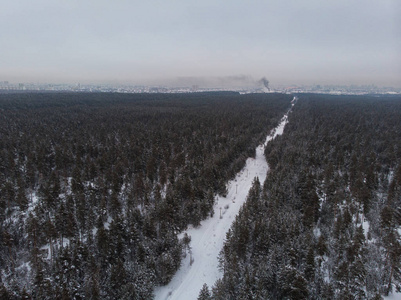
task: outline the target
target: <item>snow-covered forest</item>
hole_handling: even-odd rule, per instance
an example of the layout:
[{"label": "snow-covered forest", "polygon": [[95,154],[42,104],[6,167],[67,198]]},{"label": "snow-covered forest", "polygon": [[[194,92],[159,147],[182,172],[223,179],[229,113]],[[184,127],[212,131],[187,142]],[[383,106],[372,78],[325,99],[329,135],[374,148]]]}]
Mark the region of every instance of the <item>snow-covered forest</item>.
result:
[{"label": "snow-covered forest", "polygon": [[[214,213],[205,220],[201,222],[200,226],[194,227],[191,226],[182,233],[183,238],[189,242],[186,247],[188,254],[184,256],[179,269],[167,285],[157,287],[155,290],[155,300],[192,299],[197,299],[199,290],[205,285],[212,286],[216,280],[220,279],[223,274],[219,267],[219,253],[223,246],[226,235],[237,215],[247,198],[249,190],[255,182],[264,182],[268,171],[268,165],[264,155],[264,148],[268,143],[282,133],[288,121],[288,112],[283,117],[277,127],[271,130],[264,143],[257,147],[255,157],[248,158],[244,167],[227,185],[227,195],[218,197],[214,204]],[[293,103],[297,100],[295,96],[292,102]]]},{"label": "snow-covered forest", "polygon": [[166,94],[135,94],[33,93],[0,94],[0,299],[152,299],[154,286],[167,284],[179,267],[187,245],[185,239],[178,239],[178,234],[189,225],[196,227],[213,212],[216,196],[227,194],[226,183],[243,168],[248,157],[254,157],[256,147],[264,141],[267,132],[276,126],[289,107],[293,96],[277,94],[256,94],[244,95],[227,93]]},{"label": "snow-covered forest", "polygon": [[224,275],[211,289],[204,286],[198,299],[377,299],[400,290],[401,284],[401,245],[400,241],[401,217],[401,98],[386,96],[346,96],[300,95],[283,134],[267,145],[265,152],[270,168],[266,181],[262,183],[255,183],[244,206],[232,226],[220,255],[221,265]]},{"label": "snow-covered forest", "polygon": [[[292,107],[293,96],[282,94],[246,94],[222,92],[216,93],[167,94],[26,93],[0,94],[0,299],[153,299],[163,285],[177,287],[174,276],[185,266],[196,270],[190,276],[209,276],[197,271],[203,255],[219,256],[219,278],[190,293],[196,299],[378,299],[401,290],[401,96],[335,96],[311,94],[299,94],[297,103]],[[284,133],[265,145],[266,137],[292,106]],[[230,218],[233,222],[223,240],[214,229]],[[202,253],[197,243],[197,233],[202,243],[222,244]],[[247,200],[241,208],[236,198],[245,195]],[[184,295],[185,285],[170,295]],[[264,162],[263,151],[269,166]]]}]

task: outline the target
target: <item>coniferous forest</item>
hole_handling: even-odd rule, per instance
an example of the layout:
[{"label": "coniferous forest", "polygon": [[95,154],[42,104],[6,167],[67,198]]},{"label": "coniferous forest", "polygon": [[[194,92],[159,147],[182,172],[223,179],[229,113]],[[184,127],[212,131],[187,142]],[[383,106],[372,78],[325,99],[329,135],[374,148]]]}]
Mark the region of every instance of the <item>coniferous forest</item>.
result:
[{"label": "coniferous forest", "polygon": [[401,98],[397,96],[337,96],[302,94],[293,109],[283,135],[278,137],[266,147],[265,154],[271,168],[265,183],[255,181],[246,202],[227,235],[225,245],[220,254],[221,268],[225,275],[210,290],[204,286],[197,299],[381,299],[384,295],[401,290]]},{"label": "coniferous forest", "polygon": [[221,92],[215,93],[169,94],[47,93],[0,93],[0,299],[151,299],[154,286],[167,284],[180,265],[185,242],[178,239],[176,235],[190,224],[196,226],[211,214],[216,195],[226,194],[225,184],[244,166],[247,157],[255,156],[255,148],[278,123],[283,114],[289,109],[292,96],[279,94],[257,94],[241,95],[237,93]]},{"label": "coniferous forest", "polygon": [[[255,149],[290,107],[293,96],[280,94],[247,94],[221,92],[182,94],[25,93],[0,94],[0,299],[152,299],[153,287],[168,283],[180,265],[187,241],[176,236],[190,224],[197,226],[212,213],[215,197],[227,193],[226,184],[244,165],[247,157],[255,156]],[[270,169],[265,183],[255,180],[245,204],[234,221],[219,257],[223,277],[210,288],[205,285],[199,294],[199,299],[379,299],[401,288],[401,96],[339,96],[300,94],[283,133],[266,146],[265,153]]]}]

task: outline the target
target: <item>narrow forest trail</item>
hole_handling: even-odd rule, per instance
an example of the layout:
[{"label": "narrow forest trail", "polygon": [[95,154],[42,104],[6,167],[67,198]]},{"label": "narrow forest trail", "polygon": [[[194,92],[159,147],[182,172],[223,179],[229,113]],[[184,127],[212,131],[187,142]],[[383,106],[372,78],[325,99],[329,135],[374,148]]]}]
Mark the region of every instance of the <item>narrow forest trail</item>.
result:
[{"label": "narrow forest trail", "polygon": [[[200,226],[196,228],[190,227],[180,236],[182,237],[186,232],[191,238],[190,246],[192,249],[192,255],[187,255],[181,262],[181,266],[168,285],[159,287],[154,290],[155,300],[166,300],[181,299],[186,300],[197,299],[200,290],[205,282],[211,288],[216,280],[222,277],[222,273],[218,267],[218,256],[223,246],[226,234],[244,202],[256,176],[262,184],[265,181],[268,169],[268,165],[264,155],[264,148],[266,144],[277,136],[282,134],[285,126],[288,121],[288,112],[281,120],[279,125],[268,135],[264,144],[257,147],[255,158],[248,158],[245,167],[237,174],[236,178],[227,184],[228,193],[226,197],[218,197],[214,209],[214,216],[201,222]],[[190,265],[190,256],[194,259]],[[295,96],[292,105],[297,99]]]}]

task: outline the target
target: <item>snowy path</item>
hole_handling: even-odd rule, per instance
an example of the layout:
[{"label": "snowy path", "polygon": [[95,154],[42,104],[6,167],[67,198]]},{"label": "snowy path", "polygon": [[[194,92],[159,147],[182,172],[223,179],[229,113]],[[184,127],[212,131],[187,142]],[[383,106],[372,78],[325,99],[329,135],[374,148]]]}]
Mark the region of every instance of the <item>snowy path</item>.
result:
[{"label": "snowy path", "polygon": [[259,177],[260,182],[263,183],[267,175],[268,165],[264,156],[264,146],[278,135],[281,135],[287,122],[287,116],[285,114],[277,128],[273,129],[271,133],[267,138],[264,145],[257,146],[255,159],[248,157],[245,168],[237,174],[236,178],[228,183],[228,192],[227,197],[218,197],[214,209],[214,216],[201,222],[201,226],[197,228],[190,227],[185,231],[191,238],[192,255],[194,262],[190,266],[190,255],[181,261],[181,266],[169,284],[165,286],[157,287],[154,292],[155,300],[166,300],[181,299],[186,300],[197,299],[200,290],[205,282],[209,288],[213,286],[216,280],[222,277],[222,273],[218,268],[218,255],[223,246],[226,234],[245,200],[254,178]]}]

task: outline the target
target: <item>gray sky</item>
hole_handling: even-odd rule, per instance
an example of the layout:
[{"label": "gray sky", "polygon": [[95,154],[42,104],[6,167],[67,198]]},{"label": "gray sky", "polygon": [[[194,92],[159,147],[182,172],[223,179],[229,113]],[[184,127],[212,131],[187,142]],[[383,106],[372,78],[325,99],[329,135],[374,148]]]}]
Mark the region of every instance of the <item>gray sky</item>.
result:
[{"label": "gray sky", "polygon": [[215,82],[240,81],[250,82],[266,76],[272,85],[309,84],[370,84],[401,87],[401,0],[273,0],[258,1],[220,0],[166,0],[160,1],[112,0],[0,0],[0,81],[21,82],[89,82],[146,84],[151,83],[202,83],[211,77]]}]

